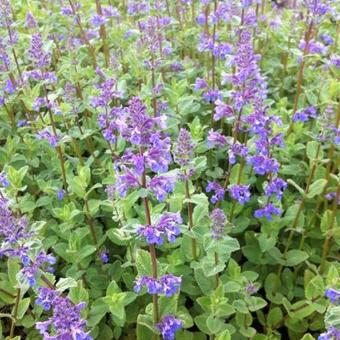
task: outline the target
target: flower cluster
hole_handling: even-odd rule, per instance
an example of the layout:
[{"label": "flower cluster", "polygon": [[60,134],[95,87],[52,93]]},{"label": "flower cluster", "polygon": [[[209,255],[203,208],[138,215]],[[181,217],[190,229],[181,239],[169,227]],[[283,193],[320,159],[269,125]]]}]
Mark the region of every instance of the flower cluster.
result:
[{"label": "flower cluster", "polygon": [[39,290],[39,294],[36,303],[44,308],[45,311],[52,309],[52,315],[48,320],[41,322],[37,322],[36,327],[45,339],[71,339],[92,340],[92,337],[84,329],[86,325],[86,321],[83,320],[80,315],[80,311],[84,308],[85,304],[81,303],[75,306],[68,297],[62,297],[58,291],[45,287],[41,287]]},{"label": "flower cluster", "polygon": [[175,318],[175,317],[171,315],[167,315],[162,318],[162,319],[156,326],[156,327],[160,332],[161,333],[164,340],[174,340],[175,338],[175,333],[180,329],[183,327],[183,322]]},{"label": "flower cluster", "polygon": [[178,292],[180,288],[181,282],[181,277],[177,277],[171,274],[167,274],[157,278],[146,276],[142,276],[135,281],[134,289],[136,293],[140,292],[145,285],[149,294],[163,294],[167,297],[170,297]]},{"label": "flower cluster", "polygon": [[[326,332],[322,333],[318,338],[318,340],[328,340],[339,339],[340,337],[340,329],[337,328],[332,325],[328,327]],[[339,305],[340,303],[340,292],[337,290],[332,288],[328,288],[325,292],[325,296],[329,299],[332,304]]]},{"label": "flower cluster", "polygon": [[317,117],[317,111],[315,107],[314,106],[310,106],[296,112],[293,116],[292,120],[294,121],[292,122],[306,122],[312,119]]},{"label": "flower cluster", "polygon": [[225,191],[223,187],[218,183],[209,181],[206,187],[206,192],[209,193],[213,191],[214,193],[214,194],[210,199],[211,203],[215,204],[216,203],[219,201],[222,201],[224,198]]},{"label": "flower cluster", "polygon": [[174,242],[176,238],[180,233],[180,229],[179,227],[182,222],[182,218],[180,217],[179,213],[168,213],[161,216],[158,223],[155,225],[145,225],[138,228],[137,233],[139,236],[144,238],[148,244],[162,245],[164,241],[164,236],[166,236],[169,242]]},{"label": "flower cluster", "polygon": [[242,205],[249,201],[251,197],[251,194],[249,190],[249,185],[239,185],[235,184],[230,186],[229,189],[230,194],[233,199],[238,201]]},{"label": "flower cluster", "polygon": [[210,217],[210,218],[212,225],[212,237],[215,239],[220,239],[223,235],[225,226],[227,219],[222,209],[216,208],[211,212]]}]

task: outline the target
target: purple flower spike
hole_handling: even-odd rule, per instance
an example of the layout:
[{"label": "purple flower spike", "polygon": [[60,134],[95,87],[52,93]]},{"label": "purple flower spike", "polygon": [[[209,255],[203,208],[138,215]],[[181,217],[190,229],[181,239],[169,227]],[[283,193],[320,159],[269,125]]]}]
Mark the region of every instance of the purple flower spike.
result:
[{"label": "purple flower spike", "polygon": [[219,201],[222,201],[224,198],[224,194],[225,192],[223,188],[219,183],[215,182],[211,182],[209,181],[207,186],[206,187],[206,192],[209,193],[212,191],[216,193],[210,198],[211,203],[215,204],[216,203]]},{"label": "purple flower spike", "polygon": [[175,333],[180,329],[183,327],[183,322],[175,318],[175,317],[171,315],[167,315],[162,318],[162,319],[156,326],[156,327],[160,332],[162,336],[163,340],[174,340],[175,338]]},{"label": "purple flower spike", "polygon": [[254,215],[256,218],[260,218],[264,217],[268,220],[270,221],[273,219],[273,215],[275,215],[280,216],[282,212],[280,208],[275,207],[271,202],[264,207],[255,211],[254,214]]},{"label": "purple flower spike", "polygon": [[334,304],[340,305],[340,291],[337,290],[332,288],[327,288],[325,292],[325,296]]},{"label": "purple flower spike", "polygon": [[220,239],[223,235],[225,226],[227,219],[222,209],[216,208],[211,212],[210,217],[212,224],[212,237],[215,239]]},{"label": "purple flower spike", "polygon": [[249,201],[251,197],[251,195],[249,189],[249,185],[236,185],[236,184],[229,187],[229,191],[232,198],[236,200],[242,205]]}]

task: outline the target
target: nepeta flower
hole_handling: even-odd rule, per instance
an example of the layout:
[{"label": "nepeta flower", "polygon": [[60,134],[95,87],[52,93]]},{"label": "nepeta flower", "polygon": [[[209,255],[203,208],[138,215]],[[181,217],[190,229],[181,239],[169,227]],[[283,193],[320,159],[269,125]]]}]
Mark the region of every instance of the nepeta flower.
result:
[{"label": "nepeta flower", "polygon": [[333,38],[330,35],[326,34],[321,34],[320,37],[321,41],[322,39],[323,41],[326,45],[332,45],[334,42]]},{"label": "nepeta flower", "polygon": [[212,224],[212,237],[216,239],[220,239],[223,235],[225,226],[227,219],[222,209],[216,208],[211,212],[210,217]]},{"label": "nepeta flower", "polygon": [[322,44],[322,43],[312,40],[308,42],[308,46],[306,47],[306,42],[307,41],[304,40],[300,41],[299,47],[301,50],[305,50],[305,48],[307,48],[307,53],[314,54],[318,54],[322,55],[326,54],[327,50],[327,47]]},{"label": "nepeta flower", "polygon": [[194,153],[194,148],[195,144],[193,142],[190,132],[183,128],[181,128],[176,142],[173,149],[174,161],[181,166],[185,166],[189,164],[193,157]]},{"label": "nepeta flower", "polygon": [[219,90],[209,89],[202,94],[204,100],[209,103],[213,103],[219,99],[220,101],[222,98],[222,96]]},{"label": "nepeta flower", "polygon": [[65,195],[65,191],[62,189],[61,189],[57,191],[57,198],[60,202],[61,201],[63,200]]},{"label": "nepeta flower", "polygon": [[175,338],[175,333],[184,326],[182,322],[171,315],[167,315],[162,318],[162,319],[156,326],[156,327],[161,333],[163,340],[174,340]]},{"label": "nepeta flower", "polygon": [[[325,198],[330,201],[335,199],[337,195],[337,193],[335,192],[331,192],[327,194],[326,193]],[[340,195],[338,198],[338,205],[340,205]]]},{"label": "nepeta flower", "polygon": [[209,148],[218,147],[222,147],[226,145],[227,143],[227,138],[218,132],[214,131],[215,130],[211,129],[208,134],[207,141],[208,141],[207,143]]},{"label": "nepeta flower", "polygon": [[231,106],[224,103],[220,100],[217,100],[215,103],[215,113],[213,117],[214,119],[214,121],[216,121],[220,120],[225,117],[232,117],[234,114],[234,112]]},{"label": "nepeta flower", "polygon": [[148,244],[162,245],[164,236],[166,236],[168,241],[172,243],[180,233],[179,225],[182,224],[182,219],[178,213],[168,213],[161,216],[158,223],[154,225],[148,225],[140,226],[137,230],[137,234],[145,239]]},{"label": "nepeta flower", "polygon": [[206,89],[208,86],[207,82],[203,79],[199,78],[197,78],[195,82],[194,88],[194,92],[195,90],[196,92],[203,89]]},{"label": "nepeta flower", "polygon": [[340,291],[337,290],[332,288],[327,288],[325,292],[325,296],[334,304],[340,304]]},{"label": "nepeta flower", "polygon": [[10,184],[5,173],[1,172],[3,173],[0,173],[0,184],[4,187],[8,187]]},{"label": "nepeta flower", "polygon": [[[21,272],[31,287],[35,286],[36,284],[36,278],[38,273],[42,268],[44,264],[54,265],[56,263],[56,259],[51,255],[45,253],[45,251],[40,251],[38,255],[33,259],[35,260],[31,260],[27,257],[26,256],[23,262],[24,266]],[[53,271],[52,267],[47,267],[47,271]]]},{"label": "nepeta flower", "polygon": [[36,323],[36,327],[45,340],[69,339],[92,340],[92,338],[84,329],[86,325],[86,321],[82,320],[79,312],[84,308],[85,304],[81,303],[75,306],[68,297],[61,297],[59,293],[49,288],[43,287],[39,289],[39,295],[36,301],[38,304],[43,306],[46,311],[52,309],[52,316],[46,321]]},{"label": "nepeta flower", "polygon": [[99,27],[97,26],[105,25],[106,21],[106,18],[105,17],[98,14],[95,14],[90,20],[91,24],[94,26]]},{"label": "nepeta flower", "polygon": [[267,184],[264,190],[266,196],[269,197],[275,194],[278,200],[279,200],[282,198],[283,192],[287,187],[288,186],[286,182],[283,179],[279,178],[274,178]]},{"label": "nepeta flower", "polygon": [[248,283],[246,286],[246,293],[250,295],[252,295],[256,293],[258,289],[253,283]]},{"label": "nepeta flower", "polygon": [[51,59],[51,55],[49,52],[45,52],[43,51],[43,47],[42,38],[40,34],[33,34],[31,40],[31,45],[28,51],[29,56],[36,68],[42,69],[50,65]]},{"label": "nepeta flower", "polygon": [[147,186],[150,190],[155,196],[158,201],[164,201],[169,193],[173,191],[175,184],[175,179],[174,177],[166,176],[155,176],[148,182]]},{"label": "nepeta flower", "polygon": [[237,142],[233,143],[231,147],[228,151],[229,161],[231,164],[235,164],[236,162],[236,156],[245,157],[248,155],[248,149],[245,145],[240,143],[236,141]]},{"label": "nepeta flower", "polygon": [[102,251],[100,254],[100,256],[101,262],[105,264],[109,262],[109,253],[106,251]]},{"label": "nepeta flower", "polygon": [[59,139],[59,138],[51,133],[48,129],[49,128],[45,128],[45,129],[38,132],[36,136],[38,140],[45,140],[49,142],[49,143],[52,147],[56,147],[58,143]]},{"label": "nepeta flower", "polygon": [[310,106],[306,108],[305,108],[302,110],[298,111],[294,114],[292,119],[294,123],[295,122],[299,121],[302,122],[306,122],[311,119],[317,117],[317,111],[315,107],[314,106]]},{"label": "nepeta flower", "polygon": [[135,281],[134,291],[138,294],[145,285],[149,294],[163,294],[167,297],[170,297],[178,292],[180,288],[181,282],[181,278],[175,276],[171,274],[166,274],[159,278],[155,278],[147,276],[142,276]]},{"label": "nepeta flower", "polygon": [[26,20],[25,26],[28,28],[33,28],[37,27],[37,23],[32,13],[31,12],[27,12],[25,22]]},{"label": "nepeta flower", "polygon": [[318,340],[336,340],[340,339],[340,330],[333,326],[330,326],[327,330],[327,331],[319,335]]},{"label": "nepeta flower", "polygon": [[219,183],[215,182],[211,182],[209,181],[207,186],[206,187],[206,192],[209,193],[212,191],[216,192],[215,193],[210,199],[211,203],[215,204],[216,203],[219,201],[221,201],[224,199],[224,195],[225,191],[221,185]]},{"label": "nepeta flower", "polygon": [[278,208],[273,205],[275,204],[269,203],[264,207],[255,211],[254,214],[254,215],[256,218],[260,218],[264,217],[268,220],[270,221],[273,219],[273,215],[275,215],[280,216],[282,212],[281,209]]},{"label": "nepeta flower", "polygon": [[253,166],[254,170],[255,173],[259,175],[264,175],[270,173],[277,173],[279,169],[279,164],[277,160],[273,158],[271,158],[261,155],[257,155],[249,157],[248,156],[247,163]]},{"label": "nepeta flower", "polygon": [[241,204],[243,205],[244,204],[250,200],[251,196],[249,189],[249,185],[238,185],[234,184],[236,185],[231,185],[228,190],[229,190],[231,197],[236,200]]}]

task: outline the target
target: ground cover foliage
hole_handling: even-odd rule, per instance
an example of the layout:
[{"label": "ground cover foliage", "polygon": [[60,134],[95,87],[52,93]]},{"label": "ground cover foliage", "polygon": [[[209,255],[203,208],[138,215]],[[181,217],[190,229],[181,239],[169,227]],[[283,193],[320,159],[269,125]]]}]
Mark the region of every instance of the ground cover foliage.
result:
[{"label": "ground cover foliage", "polygon": [[117,339],[255,339],[340,339],[339,218],[340,187],[339,181],[340,106],[339,5],[337,1],[315,0],[254,1],[250,0],[92,0],[1,0],[0,7],[0,298],[0,333],[4,339],[55,339],[62,340]]}]

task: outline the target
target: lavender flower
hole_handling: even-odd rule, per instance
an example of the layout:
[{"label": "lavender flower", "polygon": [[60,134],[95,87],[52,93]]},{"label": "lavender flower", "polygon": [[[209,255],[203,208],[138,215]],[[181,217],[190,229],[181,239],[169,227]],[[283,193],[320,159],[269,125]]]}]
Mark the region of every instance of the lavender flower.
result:
[{"label": "lavender flower", "polygon": [[229,191],[232,198],[236,200],[242,205],[249,201],[251,197],[251,195],[249,189],[249,185],[238,185],[234,184],[236,185],[232,185],[229,187]]},{"label": "lavender flower", "polygon": [[280,216],[282,212],[280,208],[275,207],[271,202],[264,207],[255,211],[254,214],[254,215],[256,218],[260,218],[264,217],[268,220],[270,221],[273,219],[273,215],[275,215]]},{"label": "lavender flower", "polygon": [[219,201],[222,201],[224,198],[224,194],[225,192],[223,188],[219,183],[215,182],[211,182],[209,181],[207,186],[206,187],[206,192],[209,193],[212,191],[216,192],[215,193],[210,199],[211,203],[215,204],[216,203]]},{"label": "lavender flower", "polygon": [[175,333],[184,326],[182,322],[171,315],[167,315],[162,318],[162,319],[156,326],[156,327],[161,333],[163,340],[174,340],[175,338]]}]

